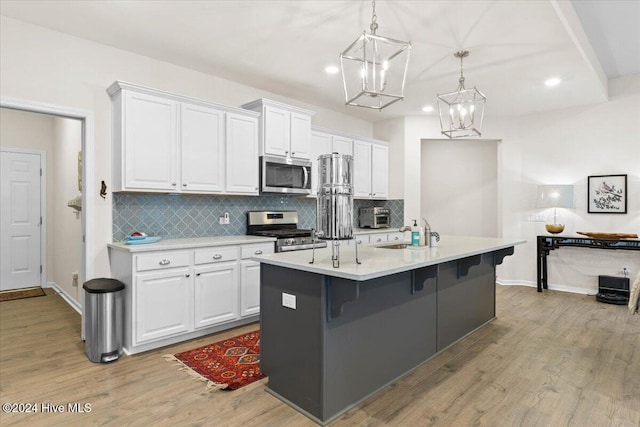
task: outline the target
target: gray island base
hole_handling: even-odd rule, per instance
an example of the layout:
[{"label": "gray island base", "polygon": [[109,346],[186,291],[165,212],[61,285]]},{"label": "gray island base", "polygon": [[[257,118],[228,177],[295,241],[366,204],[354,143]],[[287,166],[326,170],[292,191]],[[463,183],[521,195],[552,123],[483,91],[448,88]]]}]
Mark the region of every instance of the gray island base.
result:
[{"label": "gray island base", "polygon": [[[307,258],[298,254],[277,254],[253,258],[261,262],[261,369],[269,377],[266,390],[321,425],[327,424],[369,396],[400,378],[452,344],[495,318],[495,267],[515,251],[513,245],[523,242],[488,238],[484,249],[452,248],[461,241],[451,237],[449,248],[445,238],[438,249],[426,249],[423,253],[403,255],[402,251],[363,246],[361,259],[368,267],[353,266],[353,271],[327,268],[322,265],[309,266]],[[283,305],[283,294],[295,296],[295,309]],[[376,272],[372,263],[382,265]],[[358,277],[358,267],[363,273]]]}]

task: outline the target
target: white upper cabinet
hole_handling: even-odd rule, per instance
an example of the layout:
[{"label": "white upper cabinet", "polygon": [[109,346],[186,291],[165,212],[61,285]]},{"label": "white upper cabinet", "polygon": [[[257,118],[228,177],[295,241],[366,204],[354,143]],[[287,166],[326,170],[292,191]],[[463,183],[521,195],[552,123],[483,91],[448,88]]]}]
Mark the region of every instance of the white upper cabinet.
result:
[{"label": "white upper cabinet", "polygon": [[258,118],[231,113],[227,113],[226,128],[226,145],[227,149],[226,158],[226,190],[230,193],[241,193],[253,195],[259,195],[259,169],[258,146]]},{"label": "white upper cabinet", "polygon": [[206,192],[222,192],[224,188],[224,171],[225,167],[224,146],[224,112],[195,105],[181,104],[181,171],[181,185],[183,191]]},{"label": "white upper cabinet", "polygon": [[371,159],[371,173],[372,171],[371,184],[372,198],[381,199],[387,199],[389,194],[389,149],[387,145],[372,144]]},{"label": "white upper cabinet", "polygon": [[336,153],[342,154],[353,155],[353,140],[350,138],[339,136],[332,136],[332,144],[333,152],[338,152]]},{"label": "white upper cabinet", "polygon": [[310,159],[311,131],[311,117],[315,112],[265,99],[259,99],[242,106],[243,108],[261,113],[260,132],[260,155],[271,155],[303,159]]},{"label": "white upper cabinet", "polygon": [[[120,156],[114,156],[114,161],[120,166],[118,174],[114,174],[114,191],[127,189],[136,190],[158,190],[175,191],[177,187],[177,177],[178,137],[177,133],[178,123],[177,116],[178,106],[176,102],[159,97],[144,94],[125,92],[121,95],[121,101],[118,109],[126,119],[121,121],[119,128],[119,136],[128,142],[122,146],[113,148],[123,155],[119,163]],[[114,110],[114,120],[116,120],[116,115]]]},{"label": "white upper cabinet", "polygon": [[224,106],[117,81],[107,89],[112,99],[113,149],[113,191],[141,191],[216,194],[221,193],[258,194],[258,114],[238,108]]},{"label": "white upper cabinet", "polygon": [[352,148],[353,140],[347,137],[335,135],[324,131],[314,130],[311,133],[311,143],[310,154],[312,165],[312,195],[317,195],[317,185],[319,181],[318,158],[319,156],[336,152],[342,154],[352,155]]},{"label": "white upper cabinet", "polygon": [[353,146],[354,154],[354,198],[365,199],[384,199],[388,198],[388,181],[389,177],[388,158],[388,146],[364,141],[354,140]]}]

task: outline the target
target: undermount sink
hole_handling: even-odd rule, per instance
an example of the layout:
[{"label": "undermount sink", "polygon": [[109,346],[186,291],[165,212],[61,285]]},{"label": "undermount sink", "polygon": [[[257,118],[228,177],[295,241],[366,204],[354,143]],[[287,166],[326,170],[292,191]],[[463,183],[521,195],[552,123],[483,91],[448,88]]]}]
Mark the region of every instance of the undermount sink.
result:
[{"label": "undermount sink", "polygon": [[404,249],[408,247],[410,245],[406,243],[400,243],[402,244],[397,244],[385,245],[377,246],[377,248],[392,249]]}]

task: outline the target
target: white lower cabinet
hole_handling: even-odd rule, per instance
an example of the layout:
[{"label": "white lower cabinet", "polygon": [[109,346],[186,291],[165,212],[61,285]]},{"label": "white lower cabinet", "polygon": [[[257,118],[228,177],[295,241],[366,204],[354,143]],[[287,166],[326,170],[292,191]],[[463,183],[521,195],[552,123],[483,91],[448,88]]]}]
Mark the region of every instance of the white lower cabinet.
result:
[{"label": "white lower cabinet", "polygon": [[142,343],[189,331],[192,327],[191,313],[191,289],[189,285],[191,280],[188,268],[162,270],[137,274],[135,281],[135,299],[133,320],[135,329],[134,344]]},{"label": "white lower cabinet", "polygon": [[260,308],[260,263],[248,260],[243,260],[241,263],[241,286],[240,284],[241,299],[240,316],[242,317],[259,314]]},{"label": "white lower cabinet", "polygon": [[274,253],[274,241],[253,243],[192,248],[184,247],[177,250],[137,252],[111,248],[110,254],[112,277],[125,283],[124,300],[125,319],[124,348],[127,353],[133,354],[230,328],[257,321],[260,308],[260,264],[249,259],[254,255]]},{"label": "white lower cabinet", "polygon": [[238,316],[238,294],[237,290],[238,274],[238,266],[236,262],[227,262],[214,265],[199,266],[195,267],[194,292],[194,328],[198,329],[234,319]]}]

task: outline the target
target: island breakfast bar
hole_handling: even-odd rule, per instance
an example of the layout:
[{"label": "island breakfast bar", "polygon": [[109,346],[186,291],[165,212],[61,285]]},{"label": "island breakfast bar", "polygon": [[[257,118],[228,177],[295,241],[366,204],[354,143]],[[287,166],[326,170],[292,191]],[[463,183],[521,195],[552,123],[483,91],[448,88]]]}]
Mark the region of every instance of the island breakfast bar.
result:
[{"label": "island breakfast bar", "polygon": [[314,263],[310,264],[311,250],[256,256],[251,259],[261,262],[261,369],[269,378],[266,390],[320,424],[327,424],[359,402],[396,380],[460,339],[495,318],[495,267],[524,240],[474,237],[443,236],[438,248],[394,249],[373,245],[359,247],[360,266],[356,264],[353,246],[342,245],[340,268],[332,268],[330,249],[316,250]]}]

